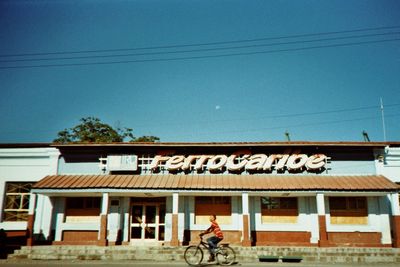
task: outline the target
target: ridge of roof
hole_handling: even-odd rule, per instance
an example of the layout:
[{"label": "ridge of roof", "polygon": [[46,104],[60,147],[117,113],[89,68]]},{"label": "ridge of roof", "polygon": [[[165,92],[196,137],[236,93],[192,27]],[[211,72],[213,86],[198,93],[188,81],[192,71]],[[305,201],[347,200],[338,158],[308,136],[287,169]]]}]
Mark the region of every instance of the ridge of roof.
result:
[{"label": "ridge of roof", "polygon": [[51,147],[114,147],[155,147],[212,147],[247,146],[299,146],[335,146],[339,147],[344,146],[369,147],[384,147],[389,146],[400,147],[400,141],[373,142],[351,141],[275,141],[269,142],[125,142],[103,143],[70,143],[66,144],[50,143],[0,143],[0,148],[28,148]]},{"label": "ridge of roof", "polygon": [[0,148],[35,148],[48,147],[52,147],[53,143],[0,143]]},{"label": "ridge of roof", "polygon": [[89,147],[114,146],[141,146],[160,147],[164,146],[168,147],[179,146],[197,146],[204,147],[227,146],[349,146],[372,147],[400,146],[400,142],[368,142],[346,141],[334,141],[330,142],[326,141],[289,141],[291,142],[283,141],[278,141],[276,142],[131,142],[109,143],[80,143],[58,144],[54,143],[50,146],[57,147],[78,147],[85,146]]}]

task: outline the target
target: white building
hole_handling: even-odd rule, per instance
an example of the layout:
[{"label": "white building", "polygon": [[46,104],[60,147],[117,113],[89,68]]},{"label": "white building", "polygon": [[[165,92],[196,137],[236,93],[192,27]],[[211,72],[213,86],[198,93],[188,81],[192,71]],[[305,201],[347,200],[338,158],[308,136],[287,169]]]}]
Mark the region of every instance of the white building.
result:
[{"label": "white building", "polygon": [[[215,213],[225,236],[225,241],[246,246],[274,245],[400,247],[400,237],[399,186],[394,182],[400,182],[400,142],[272,142],[266,143],[147,143],[87,144],[51,145],[0,145],[0,194],[4,196],[0,201],[2,209],[0,225],[10,237],[27,229],[29,245],[43,243],[68,244],[123,245],[179,245],[197,241],[197,234],[208,227],[207,216]],[[31,191],[26,188],[35,181]],[[29,210],[26,200],[30,196]]]}]

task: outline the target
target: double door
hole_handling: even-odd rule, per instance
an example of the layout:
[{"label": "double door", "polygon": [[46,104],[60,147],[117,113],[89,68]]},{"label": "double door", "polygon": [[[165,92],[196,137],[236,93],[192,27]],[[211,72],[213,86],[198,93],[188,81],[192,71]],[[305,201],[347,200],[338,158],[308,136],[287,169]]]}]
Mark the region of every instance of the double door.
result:
[{"label": "double door", "polygon": [[140,243],[147,242],[164,241],[165,225],[165,204],[157,203],[136,203],[131,205],[131,243]]}]

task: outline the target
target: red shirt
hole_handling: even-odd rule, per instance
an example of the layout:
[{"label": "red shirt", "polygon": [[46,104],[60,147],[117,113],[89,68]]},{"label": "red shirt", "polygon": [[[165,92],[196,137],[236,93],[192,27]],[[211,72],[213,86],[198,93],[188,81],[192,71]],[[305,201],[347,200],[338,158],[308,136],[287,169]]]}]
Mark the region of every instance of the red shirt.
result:
[{"label": "red shirt", "polygon": [[211,228],[215,236],[221,239],[223,239],[223,234],[217,222],[216,221],[212,221],[211,224],[210,228]]}]

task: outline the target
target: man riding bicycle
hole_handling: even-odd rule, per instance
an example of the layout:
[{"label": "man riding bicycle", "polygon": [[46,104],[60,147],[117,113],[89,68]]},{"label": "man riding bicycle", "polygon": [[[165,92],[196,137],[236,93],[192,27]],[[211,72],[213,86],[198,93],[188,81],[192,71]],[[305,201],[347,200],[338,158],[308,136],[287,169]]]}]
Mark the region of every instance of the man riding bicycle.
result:
[{"label": "man riding bicycle", "polygon": [[200,233],[200,236],[213,232],[214,236],[208,238],[207,241],[209,245],[210,256],[208,262],[212,262],[215,261],[215,249],[217,248],[217,244],[222,240],[223,240],[223,234],[217,222],[216,221],[216,215],[214,214],[209,217],[210,223],[211,221],[211,226],[207,229],[204,232]]}]

